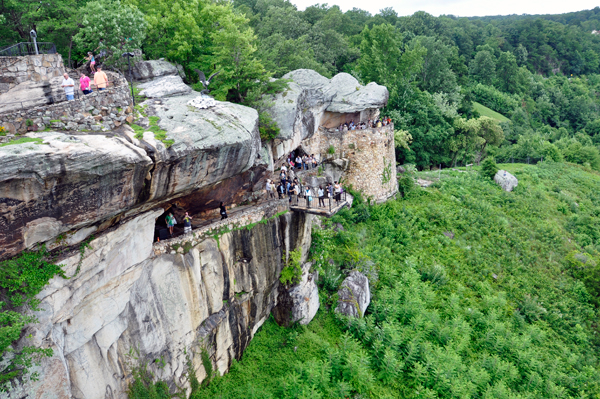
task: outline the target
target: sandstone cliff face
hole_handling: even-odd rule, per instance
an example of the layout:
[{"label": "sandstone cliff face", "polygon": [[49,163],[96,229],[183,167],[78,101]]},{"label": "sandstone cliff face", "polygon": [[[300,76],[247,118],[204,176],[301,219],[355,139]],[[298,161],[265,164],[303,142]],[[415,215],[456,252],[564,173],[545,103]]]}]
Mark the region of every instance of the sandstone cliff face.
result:
[{"label": "sandstone cliff face", "polygon": [[[31,133],[28,137],[40,138],[44,142],[9,145],[0,148],[0,229],[5,233],[0,236],[0,259],[11,256],[39,242],[50,242],[63,233],[74,233],[81,228],[93,226],[102,230],[114,223],[113,218],[134,215],[171,199],[183,196],[242,174],[253,166],[260,150],[257,112],[251,108],[229,103],[221,103],[213,109],[188,111],[186,101],[193,98],[194,94],[164,100],[151,106],[153,112],[161,118],[160,124],[175,143],[169,148],[154,138],[154,133],[146,132],[140,141],[132,134],[40,133]],[[220,201],[229,201],[228,195],[240,194],[231,188],[228,193],[221,191]]]},{"label": "sandstone cliff face", "polygon": [[[278,279],[282,266],[282,257],[286,249],[303,248],[305,255],[310,243],[311,216],[289,213],[257,225],[251,229],[241,229],[221,235],[217,241],[212,238],[201,241],[184,254],[165,254],[155,257],[152,248],[152,230],[155,218],[163,212],[158,210],[139,215],[93,241],[75,277],[68,280],[58,277],[53,279],[40,295],[42,311],[38,315],[40,322],[29,329],[34,344],[53,348],[55,354],[39,368],[40,380],[17,388],[10,395],[11,399],[25,396],[44,397],[50,384],[53,398],[126,398],[126,390],[131,380],[131,367],[146,363],[157,378],[168,381],[173,389],[177,386],[187,387],[187,361],[191,361],[193,371],[201,381],[206,376],[200,357],[201,347],[207,350],[215,367],[224,374],[233,359],[239,359],[253,336],[276,304]],[[75,275],[80,258],[77,253],[63,261],[67,275]]]}]

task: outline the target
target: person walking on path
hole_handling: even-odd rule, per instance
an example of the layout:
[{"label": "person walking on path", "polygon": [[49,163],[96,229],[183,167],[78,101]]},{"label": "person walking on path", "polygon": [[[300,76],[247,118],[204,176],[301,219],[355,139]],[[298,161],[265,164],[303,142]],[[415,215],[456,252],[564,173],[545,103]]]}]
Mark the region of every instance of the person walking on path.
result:
[{"label": "person walking on path", "polygon": [[166,220],[167,226],[169,230],[170,235],[173,236],[173,230],[175,223],[176,225],[176,220],[171,212],[166,216]]},{"label": "person walking on path", "polygon": [[325,207],[325,201],[324,203],[325,193],[323,189],[322,186],[319,186],[318,190],[319,206]]},{"label": "person walking on path", "polygon": [[285,193],[285,189],[284,182],[286,181],[281,181],[277,188],[278,194],[279,199],[283,199],[283,197]]},{"label": "person walking on path", "polygon": [[220,210],[221,220],[228,218],[228,217],[227,213],[226,208],[223,203],[224,202],[220,202],[220,207],[219,205]]},{"label": "person walking on path", "polygon": [[95,74],[96,72],[95,64],[96,64],[95,58],[92,52],[88,52],[88,57],[86,57],[84,58],[90,62],[90,67],[92,74]]},{"label": "person walking on path", "polygon": [[64,73],[63,78],[64,76],[64,79],[62,83],[62,87],[64,88],[66,97],[68,101],[70,101],[74,100],[74,83],[73,79],[71,79],[67,73]]},{"label": "person walking on path", "polygon": [[109,83],[107,75],[103,72],[101,66],[97,66],[97,71],[94,76],[94,83],[95,85],[98,89],[100,91],[106,90],[108,83]]},{"label": "person walking on path", "polygon": [[81,74],[80,72],[80,88],[84,95],[90,94],[92,92],[90,88],[90,78],[88,77],[82,72]]},{"label": "person walking on path", "polygon": [[192,229],[192,222],[191,224],[192,217],[190,217],[187,211],[185,214],[184,221],[184,234],[188,234],[191,233]]},{"label": "person walking on path", "polygon": [[275,197],[273,187],[273,185],[270,179],[267,179],[266,186],[267,198],[270,199],[274,199]]}]

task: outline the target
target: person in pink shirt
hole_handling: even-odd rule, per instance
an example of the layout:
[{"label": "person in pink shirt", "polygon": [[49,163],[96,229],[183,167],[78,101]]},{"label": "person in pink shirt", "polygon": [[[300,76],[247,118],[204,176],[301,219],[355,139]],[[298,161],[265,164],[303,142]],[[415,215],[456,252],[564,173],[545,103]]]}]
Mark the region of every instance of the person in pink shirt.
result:
[{"label": "person in pink shirt", "polygon": [[90,94],[92,91],[90,87],[90,78],[85,75],[84,73],[80,73],[80,88],[85,95]]}]

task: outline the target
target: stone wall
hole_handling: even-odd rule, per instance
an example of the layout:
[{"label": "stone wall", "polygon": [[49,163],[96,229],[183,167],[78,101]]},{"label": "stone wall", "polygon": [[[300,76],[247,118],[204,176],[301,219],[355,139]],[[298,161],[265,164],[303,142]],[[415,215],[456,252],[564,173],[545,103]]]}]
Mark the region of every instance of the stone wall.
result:
[{"label": "stone wall", "polygon": [[[372,197],[377,202],[384,201],[397,193],[397,183],[395,159],[394,126],[392,124],[379,128],[345,131],[341,132],[321,129],[310,139],[304,141],[301,146],[309,153],[319,154],[321,160],[347,159],[349,164],[344,173],[343,180],[344,185],[352,185],[354,189],[361,191],[368,197]],[[335,154],[329,154],[330,146],[335,150]]]},{"label": "stone wall", "polygon": [[249,207],[248,209],[230,216],[226,219],[217,221],[208,225],[192,230],[192,233],[170,239],[157,242],[153,245],[154,254],[158,256],[162,254],[169,253],[183,253],[185,245],[195,245],[208,237],[225,230],[232,230],[256,223],[274,216],[278,213],[289,210],[289,203],[287,199],[281,200],[273,200],[261,205]]},{"label": "stone wall", "polygon": [[0,94],[6,93],[15,86],[20,83],[27,81],[47,81],[54,77],[61,76],[64,72],[63,60],[60,54],[45,54],[38,55],[15,57],[0,57]]},{"label": "stone wall", "polygon": [[96,131],[105,131],[120,126],[132,112],[132,106],[131,95],[124,79],[122,83],[118,81],[115,86],[104,91],[96,91],[88,95],[79,94],[78,98],[72,101],[68,101],[11,112],[0,114],[0,126],[4,127],[8,133],[13,134],[25,133],[28,127],[27,120],[31,120],[33,124],[37,124],[37,130],[41,131],[48,127],[59,130]]}]

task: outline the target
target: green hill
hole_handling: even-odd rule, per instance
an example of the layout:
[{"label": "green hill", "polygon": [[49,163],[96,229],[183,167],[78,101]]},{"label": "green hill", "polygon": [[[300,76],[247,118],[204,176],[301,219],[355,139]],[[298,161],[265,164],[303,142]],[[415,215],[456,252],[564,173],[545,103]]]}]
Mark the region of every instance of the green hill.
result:
[{"label": "green hill", "polygon": [[487,116],[491,118],[495,119],[501,122],[509,121],[509,119],[503,115],[477,102],[473,101],[473,108],[482,116]]},{"label": "green hill", "polygon": [[[372,207],[357,199],[352,209],[339,214],[330,222],[343,224],[344,229],[326,229],[314,231],[312,253],[320,274],[321,308],[310,326],[283,329],[269,319],[256,335],[241,362],[234,364],[229,375],[217,378],[207,387],[196,390],[191,398],[343,398],[347,397],[404,398],[491,397],[495,398],[596,397],[600,394],[597,334],[600,248],[600,176],[566,164],[548,163],[538,165],[503,165],[519,178],[518,188],[509,194],[476,173],[450,172],[428,189],[415,188],[403,198]],[[345,273],[355,268],[379,277],[372,287],[372,302],[363,319],[351,320],[334,316],[335,292]]]}]

